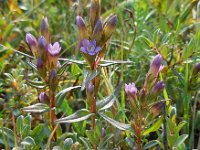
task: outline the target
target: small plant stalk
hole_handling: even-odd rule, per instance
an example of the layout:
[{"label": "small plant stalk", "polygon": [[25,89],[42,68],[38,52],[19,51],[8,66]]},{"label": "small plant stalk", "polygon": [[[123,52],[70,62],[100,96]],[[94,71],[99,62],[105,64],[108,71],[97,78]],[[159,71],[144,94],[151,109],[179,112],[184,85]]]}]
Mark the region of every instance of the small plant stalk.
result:
[{"label": "small plant stalk", "polygon": [[[55,121],[56,117],[55,112],[55,92],[50,90],[50,109],[51,107],[50,114],[50,122],[52,126],[52,132],[54,130],[55,126]],[[56,136],[54,133],[54,138],[56,138]]]},{"label": "small plant stalk", "polygon": [[16,126],[15,119],[14,112],[12,112],[12,120],[14,132],[14,137],[15,147],[18,147],[17,134]]}]

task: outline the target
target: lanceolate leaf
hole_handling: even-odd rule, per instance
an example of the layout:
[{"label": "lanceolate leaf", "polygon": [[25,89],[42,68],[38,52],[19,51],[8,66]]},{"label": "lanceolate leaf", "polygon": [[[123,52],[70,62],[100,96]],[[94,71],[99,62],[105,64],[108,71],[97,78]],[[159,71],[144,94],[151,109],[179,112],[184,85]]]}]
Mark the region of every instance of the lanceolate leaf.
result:
[{"label": "lanceolate leaf", "polygon": [[89,140],[83,137],[80,137],[80,139],[84,144],[87,148],[88,150],[93,149],[91,144],[90,144]]},{"label": "lanceolate leaf", "polygon": [[50,109],[48,105],[42,103],[38,103],[27,107],[25,107],[22,109],[24,112],[39,113],[43,113],[49,111]]},{"label": "lanceolate leaf", "polygon": [[23,145],[35,145],[35,142],[33,138],[29,136],[25,138],[21,143]]},{"label": "lanceolate leaf", "polygon": [[80,88],[82,86],[75,86],[73,87],[69,87],[61,91],[56,95],[57,105],[57,106],[61,105],[62,102],[66,96],[66,93],[74,89]]},{"label": "lanceolate leaf", "polygon": [[97,110],[101,111],[109,108],[112,106],[119,94],[122,84],[118,85],[118,86],[115,91],[114,94],[111,95],[102,100],[98,101],[97,102],[96,104]]},{"label": "lanceolate leaf", "polygon": [[9,141],[9,146],[12,147],[14,147],[14,134],[12,130],[8,128],[4,127],[3,129],[4,129],[3,131],[1,127],[0,130],[0,143],[3,144],[4,144],[3,135],[3,133],[6,138],[8,143]]},{"label": "lanceolate leaf", "polygon": [[174,144],[173,146],[176,147],[180,146],[188,137],[188,135],[186,134],[182,134],[184,135],[179,136],[177,140]]},{"label": "lanceolate leaf", "polygon": [[149,133],[157,131],[159,129],[163,122],[163,117],[160,117],[151,127],[147,129],[143,132],[143,136],[150,134]]},{"label": "lanceolate leaf", "polygon": [[99,68],[95,70],[90,72],[88,71],[85,73],[84,78],[81,89],[83,91],[89,84],[98,74],[99,76],[100,70]]},{"label": "lanceolate leaf", "polygon": [[83,121],[94,115],[95,114],[91,113],[86,109],[81,109],[83,110],[79,110],[73,114],[63,118],[56,120],[56,123],[71,123]]},{"label": "lanceolate leaf", "polygon": [[121,130],[130,130],[131,128],[129,124],[127,124],[121,123],[112,119],[108,117],[102,113],[99,113],[101,117],[102,117],[111,124],[117,128]]}]

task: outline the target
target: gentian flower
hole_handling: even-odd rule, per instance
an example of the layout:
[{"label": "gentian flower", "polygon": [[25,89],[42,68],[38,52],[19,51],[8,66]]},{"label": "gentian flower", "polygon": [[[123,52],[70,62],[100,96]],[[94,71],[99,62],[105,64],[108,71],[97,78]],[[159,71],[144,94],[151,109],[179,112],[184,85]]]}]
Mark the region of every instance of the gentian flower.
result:
[{"label": "gentian flower", "polygon": [[43,60],[40,58],[38,58],[36,62],[37,69],[42,69],[44,67]]},{"label": "gentian flower", "polygon": [[94,85],[91,83],[90,82],[87,88],[88,91],[91,95],[94,91]]},{"label": "gentian flower", "polygon": [[150,65],[150,73],[156,77],[157,77],[159,72],[163,69],[163,66],[161,64],[162,60],[162,56],[159,54],[155,56]]},{"label": "gentian flower", "polygon": [[89,55],[93,56],[97,54],[101,49],[101,47],[97,46],[96,45],[96,41],[94,40],[91,41],[87,40],[82,40],[81,45],[81,49],[80,47],[81,51],[82,52]]},{"label": "gentian flower", "polygon": [[166,101],[161,101],[156,103],[150,108],[150,112],[152,112],[154,116],[154,117],[158,115],[163,107],[166,103]]},{"label": "gentian flower", "polygon": [[58,56],[61,49],[61,48],[58,42],[56,42],[52,45],[53,44],[49,44],[47,50],[48,48],[48,52],[52,57],[57,56]]},{"label": "gentian flower", "polygon": [[200,63],[198,63],[194,66],[193,70],[192,75],[195,76],[200,72]]},{"label": "gentian flower", "polygon": [[125,91],[128,96],[128,97],[133,98],[137,95],[137,91],[138,91],[134,83],[128,83],[130,84],[125,84]]},{"label": "gentian flower", "polygon": [[96,23],[96,24],[93,31],[93,36],[92,34],[93,39],[96,39],[94,40],[99,41],[102,36],[103,31],[102,33],[103,29],[102,22],[102,19],[99,19]]},{"label": "gentian flower", "polygon": [[79,37],[78,35],[79,39],[82,39],[87,38],[87,29],[84,21],[82,17],[81,16],[77,16],[76,19],[76,24],[78,28],[79,33],[78,31],[79,35]]},{"label": "gentian flower", "polygon": [[110,17],[109,17],[105,23],[104,24],[104,30],[103,28],[105,38],[107,39],[110,38],[111,34],[114,32],[117,22],[117,17],[118,16],[114,15]]}]

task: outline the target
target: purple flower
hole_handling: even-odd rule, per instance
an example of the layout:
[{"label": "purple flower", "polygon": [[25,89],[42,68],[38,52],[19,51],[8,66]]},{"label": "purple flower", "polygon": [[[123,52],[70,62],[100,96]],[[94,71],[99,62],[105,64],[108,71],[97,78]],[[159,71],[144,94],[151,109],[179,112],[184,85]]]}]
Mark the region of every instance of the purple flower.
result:
[{"label": "purple flower", "polygon": [[134,98],[136,95],[138,90],[137,89],[134,83],[128,83],[130,84],[125,84],[125,91],[128,96]]},{"label": "purple flower", "polygon": [[56,72],[53,68],[50,73],[50,77],[49,75],[51,81],[55,79],[56,77]]},{"label": "purple flower", "polygon": [[38,40],[38,45],[42,47],[43,48],[45,48],[47,43],[46,42],[46,38],[45,40],[44,36],[40,36]]},{"label": "purple flower", "polygon": [[110,17],[107,23],[107,25],[109,25],[115,27],[117,22],[117,17],[118,16],[114,15]]},{"label": "purple flower", "polygon": [[48,48],[48,53],[52,56],[58,56],[61,49],[61,48],[58,42],[56,42],[52,45],[53,44],[49,44],[47,50]]},{"label": "purple flower", "polygon": [[30,47],[33,47],[37,45],[37,40],[36,39],[32,34],[28,33],[26,35],[26,41]]},{"label": "purple flower", "polygon": [[46,16],[45,18],[42,19],[40,25],[40,29],[43,31],[47,31],[49,26],[48,24],[48,20]]},{"label": "purple flower", "polygon": [[153,113],[154,116],[157,116],[160,112],[163,107],[166,103],[166,101],[160,101],[156,103],[151,107],[150,111]]},{"label": "purple flower", "polygon": [[164,89],[164,85],[163,81],[158,81],[154,86],[153,88],[153,92],[157,92],[156,93],[160,92]]},{"label": "purple flower", "polygon": [[150,71],[152,75],[153,73],[156,77],[158,74],[162,69],[164,67],[161,65],[162,61],[162,56],[159,54],[155,56],[150,65]]},{"label": "purple flower", "polygon": [[81,49],[80,47],[81,51],[82,52],[86,54],[88,54],[92,56],[97,54],[101,49],[101,47],[97,46],[96,45],[96,41],[94,40],[91,41],[87,40],[82,40],[81,45]]}]

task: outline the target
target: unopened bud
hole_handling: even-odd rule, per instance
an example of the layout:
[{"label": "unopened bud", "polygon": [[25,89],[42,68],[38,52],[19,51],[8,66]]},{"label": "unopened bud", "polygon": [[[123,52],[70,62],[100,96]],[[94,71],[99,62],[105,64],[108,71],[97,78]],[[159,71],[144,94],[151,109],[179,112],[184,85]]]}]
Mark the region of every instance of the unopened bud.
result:
[{"label": "unopened bud", "polygon": [[48,101],[49,99],[49,98],[46,94],[45,92],[41,92],[39,96],[39,99],[41,103],[44,103]]},{"label": "unopened bud", "polygon": [[91,94],[93,94],[94,90],[94,85],[91,83],[90,82],[87,88],[88,92]]},{"label": "unopened bud", "polygon": [[114,15],[110,17],[109,17],[107,21],[105,22],[103,31],[104,33],[104,35],[107,41],[108,37],[109,39],[110,37],[114,31],[117,23],[117,17],[118,16]]},{"label": "unopened bud", "polygon": [[162,101],[158,102],[155,104],[150,108],[150,112],[152,112],[154,116],[157,116],[160,112],[163,107],[166,103],[166,101]]},{"label": "unopened bud", "polygon": [[97,20],[99,20],[100,16],[100,2],[101,4],[100,0],[92,0],[90,8],[90,21],[92,29],[94,29],[95,23],[96,25]]},{"label": "unopened bud", "polygon": [[157,77],[159,72],[162,70],[163,66],[161,65],[162,61],[162,56],[159,54],[155,56],[150,65],[150,70],[149,71],[152,76],[153,74],[153,77]]},{"label": "unopened bud", "polygon": [[37,40],[36,39],[32,34],[28,33],[26,35],[26,41],[30,47],[35,47],[37,44]]},{"label": "unopened bud", "polygon": [[43,69],[44,65],[43,60],[40,58],[38,58],[36,64],[38,70]]},{"label": "unopened bud", "polygon": [[40,30],[44,32],[47,32],[49,27],[48,22],[48,21],[47,17],[46,17],[42,19],[40,25]]},{"label": "unopened bud", "polygon": [[163,81],[158,81],[154,86],[152,92],[157,93],[161,92],[164,88],[164,84]]},{"label": "unopened bud", "polygon": [[200,72],[200,63],[196,63],[198,64],[194,65],[192,75],[195,76]]},{"label": "unopened bud", "polygon": [[44,50],[46,47],[47,43],[45,38],[43,37],[45,36],[40,36],[38,40],[38,43],[39,47],[43,48]]},{"label": "unopened bud", "polygon": [[80,39],[87,38],[87,29],[84,21],[82,17],[81,16],[77,16],[76,19],[76,24],[78,28],[79,32],[79,37]]},{"label": "unopened bud", "polygon": [[93,39],[96,39],[94,40],[99,41],[102,35],[103,28],[102,25],[102,19],[99,19],[96,24],[93,31]]}]

